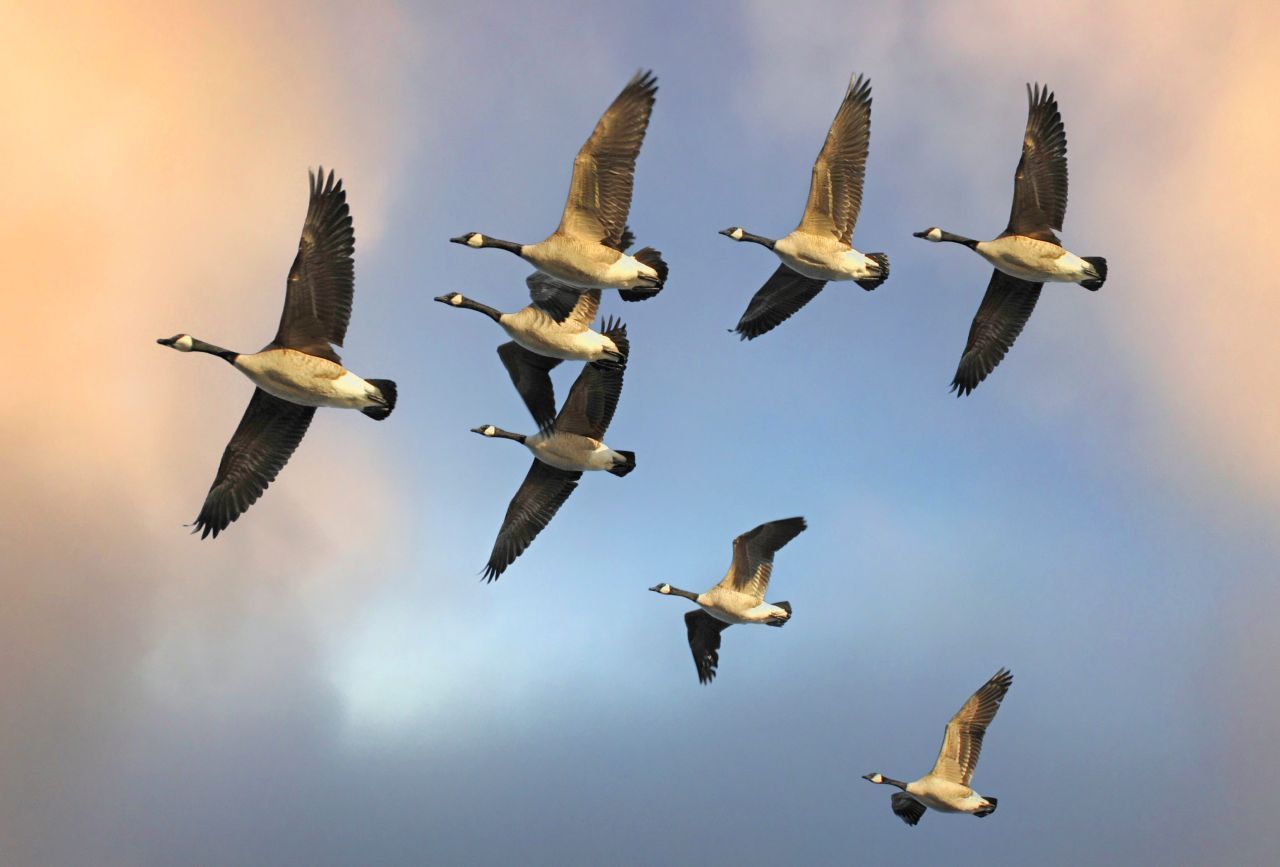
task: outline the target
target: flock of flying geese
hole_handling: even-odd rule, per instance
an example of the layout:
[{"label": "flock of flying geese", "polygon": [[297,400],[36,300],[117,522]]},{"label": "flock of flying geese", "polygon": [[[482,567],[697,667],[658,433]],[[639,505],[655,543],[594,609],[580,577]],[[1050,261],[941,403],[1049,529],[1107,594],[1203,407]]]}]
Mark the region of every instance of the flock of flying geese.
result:
[{"label": "flock of flying geese", "polygon": [[[557,230],[539,243],[521,244],[471,232],[450,240],[474,248],[498,248],[518,255],[536,269],[526,279],[531,303],[508,314],[453,291],[434,300],[453,307],[477,311],[492,319],[511,338],[496,351],[535,423],[533,434],[512,433],[489,423],[473,429],[478,435],[516,441],[532,452],[532,465],[507,510],[483,575],[492,582],[520,556],[574,490],[584,472],[602,470],[623,478],[636,467],[635,452],[612,449],[603,440],[620,397],[630,347],[625,324],[611,317],[594,330],[603,290],[616,290],[623,301],[639,302],[660,294],[669,275],[661,253],[647,246],[628,254],[635,241],[628,226],[635,164],[656,99],[656,77],[645,71],[635,75],[605,112],[575,158],[569,193]],[[156,341],[177,351],[216,354],[248,377],[257,387],[225,451],[192,530],[216,538],[261,496],[296,449],[318,407],[352,408],[380,421],[396,408],[397,385],[389,379],[364,379],[345,368],[334,348],[343,344],[352,308],[354,233],[342,181],[322,170],[311,176],[309,205],[276,337],[257,353],[239,353],[181,334]],[[1106,259],[1069,253],[1054,232],[1062,228],[1067,198],[1066,138],[1054,94],[1038,86],[1028,89],[1030,105],[1008,227],[993,241],[979,241],[932,227],[914,236],[966,246],[995,267],[971,328],[951,388],[967,395],[997,367],[1026,324],[1045,282],[1073,282],[1097,291],[1107,278]],[[734,226],[721,232],[732,240],[763,245],[781,264],[751,299],[734,331],[747,341],[778,327],[817,296],[828,282],[846,281],[871,292],[890,278],[888,255],[860,253],[850,245],[860,206],[870,134],[871,84],[860,75],[850,83],[815,163],[803,217],[794,231],[776,241]],[[807,527],[802,517],[765,522],[734,539],[732,562],[723,580],[702,594],[659,583],[651,591],[692,600],[698,607],[685,615],[687,635],[700,683],[711,683],[717,670],[722,631],[732,624],[784,625],[792,616],[789,602],[765,602],[775,554]],[[972,695],[948,723],[939,756],[931,772],[909,783],[872,773],[863,779],[899,788],[890,799],[894,813],[913,826],[928,809],[985,816],[996,810],[997,798],[980,796],[969,786],[987,728],[1013,680],[1003,668]],[[558,413],[550,372],[564,360],[584,363]]]}]

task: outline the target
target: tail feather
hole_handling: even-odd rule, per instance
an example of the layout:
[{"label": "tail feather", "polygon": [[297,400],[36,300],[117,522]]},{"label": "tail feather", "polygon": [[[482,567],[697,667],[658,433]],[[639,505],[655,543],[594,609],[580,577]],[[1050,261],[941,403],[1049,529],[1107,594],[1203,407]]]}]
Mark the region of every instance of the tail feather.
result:
[{"label": "tail feather", "polygon": [[626,289],[618,291],[623,301],[642,301],[653,297],[659,293],[664,286],[668,275],[668,268],[659,251],[651,247],[645,247],[635,253],[633,257],[642,264],[651,268],[658,274],[655,286],[635,289]]},{"label": "tail feather", "polygon": [[890,271],[890,265],[888,256],[884,253],[869,253],[865,256],[880,265],[880,272],[877,276],[865,278],[855,281],[860,287],[867,291],[871,291],[877,288],[888,279]]},{"label": "tail feather", "polygon": [[617,477],[624,477],[632,471],[636,465],[635,453],[633,451],[615,450],[618,454],[622,455],[625,460],[623,464],[614,466],[607,471]]},{"label": "tail feather", "polygon": [[627,336],[627,325],[614,317],[608,317],[602,324],[600,333],[611,340],[620,352],[621,356],[617,361],[620,365],[625,365],[629,357],[629,340]]},{"label": "tail feather", "polygon": [[995,812],[998,802],[998,798],[991,796],[984,796],[989,803],[989,807],[984,807],[973,814],[978,817],[984,817]]},{"label": "tail feather", "polygon": [[789,621],[790,616],[792,613],[792,608],[790,603],[786,601],[773,603],[777,607],[782,609],[788,614],[788,619],[784,620],[775,620],[767,621],[767,625],[776,627],[780,627]]},{"label": "tail feather", "polygon": [[1083,257],[1084,261],[1090,264],[1098,275],[1097,279],[1081,281],[1080,285],[1091,291],[1096,291],[1102,287],[1106,280],[1107,276],[1107,260],[1103,257]]},{"label": "tail feather", "polygon": [[385,419],[391,414],[395,407],[397,398],[397,387],[395,381],[383,379],[368,379],[367,382],[377,388],[381,394],[382,404],[361,409],[362,413],[369,417],[380,421]]}]

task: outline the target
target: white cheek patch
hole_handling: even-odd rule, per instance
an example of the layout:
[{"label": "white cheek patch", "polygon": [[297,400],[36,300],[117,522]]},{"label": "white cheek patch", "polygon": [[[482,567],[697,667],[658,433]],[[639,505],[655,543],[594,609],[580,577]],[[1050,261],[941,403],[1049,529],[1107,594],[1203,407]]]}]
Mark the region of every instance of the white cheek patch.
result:
[{"label": "white cheek patch", "polygon": [[450,299],[450,303],[455,306],[460,306],[465,298],[460,294],[455,293],[453,297]]},{"label": "white cheek patch", "polygon": [[929,230],[926,237],[930,240],[936,242],[941,241],[942,235],[941,230],[935,227]]},{"label": "white cheek patch", "polygon": [[730,234],[730,237],[736,241],[740,241],[743,237],[744,233],[743,229],[739,227],[734,229]]},{"label": "white cheek patch", "polygon": [[478,233],[474,233],[469,236],[466,242],[467,245],[474,248],[478,248],[482,246],[484,242],[484,236]]},{"label": "white cheek patch", "polygon": [[189,335],[183,335],[172,345],[180,351],[187,352],[191,351],[193,347],[193,338]]},{"label": "white cheek patch", "polygon": [[489,425],[484,428],[484,435],[490,437],[494,436],[496,432],[495,426]]}]

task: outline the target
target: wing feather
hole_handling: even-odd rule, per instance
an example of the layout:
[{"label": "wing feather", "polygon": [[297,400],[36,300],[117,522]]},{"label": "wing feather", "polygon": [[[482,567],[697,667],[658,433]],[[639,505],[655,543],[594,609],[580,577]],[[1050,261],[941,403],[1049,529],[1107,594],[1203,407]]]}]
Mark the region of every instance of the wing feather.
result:
[{"label": "wing feather", "polygon": [[939,755],[931,774],[968,787],[980,755],[985,731],[993,719],[1012,682],[1012,674],[1006,669],[1002,668],[968,699],[947,725]]},{"label": "wing feather", "polygon": [[860,209],[867,156],[869,151],[870,124],[872,101],[870,80],[860,75],[851,81],[813,168],[809,195],[803,217],[798,228],[816,234],[832,234],[844,244],[849,245]]}]

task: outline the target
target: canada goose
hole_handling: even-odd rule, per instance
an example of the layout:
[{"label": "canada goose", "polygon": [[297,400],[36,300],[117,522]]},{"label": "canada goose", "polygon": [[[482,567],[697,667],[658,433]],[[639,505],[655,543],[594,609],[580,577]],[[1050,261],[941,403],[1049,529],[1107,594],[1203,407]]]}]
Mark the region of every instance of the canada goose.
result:
[{"label": "canada goose", "polygon": [[648,589],[663,595],[674,595],[694,601],[701,609],[685,614],[688,639],[700,682],[708,685],[715,677],[722,631],[730,625],[755,623],[780,627],[790,620],[792,609],[788,602],[768,603],[764,601],[772,570],[774,554],[805,529],[807,525],[802,516],[765,523],[733,539],[733,558],[727,574],[718,584],[701,594],[676,588],[668,583],[661,583]]},{"label": "canada goose", "polygon": [[663,287],[669,270],[658,251],[647,246],[631,256],[619,248],[631,203],[635,165],[656,96],[656,79],[651,72],[637,73],[608,108],[575,158],[570,190],[558,229],[537,244],[520,244],[470,232],[449,240],[475,248],[494,247],[515,253],[546,274],[579,289],[618,289],[624,301],[640,301],[656,295]]},{"label": "canada goose", "polygon": [[863,254],[852,248],[850,242],[860,209],[866,161],[868,153],[872,96],[870,81],[860,76],[851,80],[813,168],[810,191],[802,219],[794,231],[776,241],[747,232],[737,225],[720,232],[735,241],[757,243],[773,251],[782,263],[753,298],[735,329],[743,340],[753,339],[772,330],[814,298],[828,281],[853,281],[869,292],[880,285],[889,277],[889,259],[885,253]]},{"label": "canada goose", "polygon": [[[541,430],[533,435],[516,434],[488,424],[471,430],[485,437],[511,439],[524,445],[535,456],[530,471],[510,503],[483,574],[486,581],[496,580],[546,526],[577,485],[583,471],[602,470],[623,478],[636,467],[635,452],[611,449],[602,440],[614,414],[624,378],[625,364],[585,364],[553,424],[545,428],[541,419],[554,410],[554,396],[546,362],[557,363],[508,342],[509,355],[502,355],[512,379]],[[627,355],[626,327],[620,324],[605,330]]]},{"label": "canada goose", "polygon": [[933,227],[913,235],[932,242],[953,242],[969,247],[994,266],[993,274],[972,325],[951,387],[960,396],[972,392],[1001,361],[1023,329],[1036,304],[1044,282],[1076,282],[1093,292],[1101,288],[1107,278],[1107,263],[1104,257],[1081,257],[1064,249],[1054,231],[1062,229],[1068,194],[1067,142],[1056,99],[1047,87],[1028,85],[1029,110],[1021,157],[1016,170],[1013,203],[1008,227],[992,241],[977,241]]},{"label": "canada goose", "polygon": [[395,407],[397,390],[392,380],[362,378],[344,368],[332,345],[342,346],[352,308],[354,233],[342,181],[320,169],[318,175],[310,173],[310,200],[296,257],[290,270],[283,312],[276,337],[256,354],[242,354],[204,342],[183,333],[156,342],[182,352],[205,352],[226,360],[258,386],[224,453],[213,482],[192,530],[216,537],[260,497],[297,448],[318,406],[356,409],[376,420],[386,419]]},{"label": "canada goose", "polygon": [[909,825],[915,826],[929,807],[942,812],[962,812],[984,817],[996,811],[998,798],[979,795],[969,785],[980,754],[985,732],[995,715],[1012,682],[1012,674],[1003,667],[969,698],[948,723],[937,760],[932,770],[921,778],[907,783],[886,777],[880,773],[866,774],[863,778],[873,783],[893,785],[903,791],[892,794],[891,809]]},{"label": "canada goose", "polygon": [[[600,290],[579,290],[536,270],[525,279],[533,303],[513,313],[504,313],[454,292],[436,297],[436,301],[458,308],[476,310],[496,321],[520,347],[551,360],[548,370],[563,360],[577,360],[602,364],[625,362],[623,351],[607,336],[590,328],[597,315],[600,299]],[[619,247],[624,250],[629,247],[633,239],[629,230],[625,231]],[[554,402],[549,418],[554,417]]]}]

